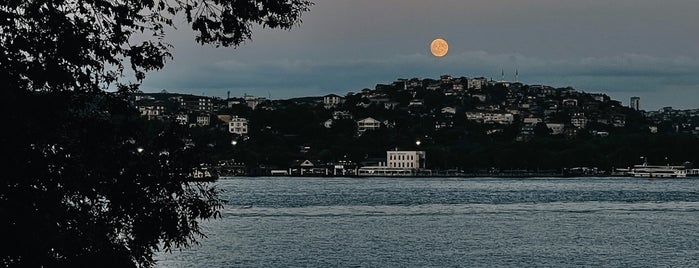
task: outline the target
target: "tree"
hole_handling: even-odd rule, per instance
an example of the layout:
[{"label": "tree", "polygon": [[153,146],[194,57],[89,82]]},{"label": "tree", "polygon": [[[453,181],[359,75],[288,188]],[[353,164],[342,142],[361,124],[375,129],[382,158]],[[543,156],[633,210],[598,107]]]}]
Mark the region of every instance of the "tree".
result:
[{"label": "tree", "polygon": [[542,122],[540,122],[536,124],[533,130],[535,136],[538,137],[546,137],[552,133],[553,131],[549,128],[548,128],[546,124]]},{"label": "tree", "polygon": [[[205,157],[198,148],[186,145],[187,130],[173,124],[158,125],[142,121],[126,100],[130,93],[135,91],[147,72],[161,68],[171,56],[165,33],[179,18],[190,24],[199,43],[235,47],[252,36],[252,26],[288,29],[300,23],[300,17],[312,4],[303,0],[92,0],[86,1],[64,0],[8,0],[0,4],[0,81],[4,82],[0,95],[5,103],[0,110],[2,122],[11,126],[0,133],[0,159],[5,173],[0,184],[0,234],[4,242],[0,263],[5,266],[91,266],[148,267],[153,265],[153,252],[161,246],[166,250],[191,245],[201,233],[198,221],[215,217],[222,204],[216,189],[207,184],[193,181],[192,173]],[[126,69],[133,71],[133,77],[126,77]],[[117,92],[105,92],[115,87]]]}]

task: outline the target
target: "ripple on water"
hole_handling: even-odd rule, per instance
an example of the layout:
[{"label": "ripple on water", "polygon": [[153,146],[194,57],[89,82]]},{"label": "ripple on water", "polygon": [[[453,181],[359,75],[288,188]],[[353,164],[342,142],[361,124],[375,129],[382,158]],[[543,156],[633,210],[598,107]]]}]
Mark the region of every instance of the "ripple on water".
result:
[{"label": "ripple on water", "polygon": [[198,246],[171,254],[159,253],[157,259],[160,267],[326,267],[331,266],[354,267],[437,267],[568,266],[699,267],[699,195],[699,180],[638,180],[611,178],[560,179],[534,179],[386,178],[364,179],[330,178],[235,178],[217,182],[228,202],[220,219],[202,223],[207,236]]}]

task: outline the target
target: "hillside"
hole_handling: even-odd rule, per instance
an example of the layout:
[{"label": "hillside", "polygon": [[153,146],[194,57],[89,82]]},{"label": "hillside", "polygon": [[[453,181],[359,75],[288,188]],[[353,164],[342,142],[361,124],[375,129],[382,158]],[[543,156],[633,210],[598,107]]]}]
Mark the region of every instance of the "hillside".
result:
[{"label": "hillside", "polygon": [[[324,166],[340,162],[358,165],[386,155],[386,151],[396,149],[423,150],[427,152],[427,165],[429,169],[473,171],[492,169],[507,170],[560,170],[578,167],[592,167],[604,170],[638,164],[642,156],[654,163],[684,164],[699,161],[696,117],[689,113],[679,122],[676,117],[663,117],[666,113],[648,113],[630,108],[604,94],[581,92],[569,87],[562,88],[474,78],[443,76],[438,79],[401,79],[343,96],[308,97],[285,100],[269,100],[248,96],[226,100],[210,99],[211,106],[191,106],[176,97],[162,100],[163,109],[159,116],[150,118],[166,121],[189,114],[195,145],[205,145],[215,160],[227,160],[238,165],[248,173],[264,173],[271,169],[288,169],[294,161],[309,160]],[[232,118],[240,118],[248,125],[245,133],[231,134],[228,126]],[[192,122],[192,115],[210,117],[208,124]],[[143,114],[149,113],[137,103]],[[202,104],[201,100],[190,102]]]}]

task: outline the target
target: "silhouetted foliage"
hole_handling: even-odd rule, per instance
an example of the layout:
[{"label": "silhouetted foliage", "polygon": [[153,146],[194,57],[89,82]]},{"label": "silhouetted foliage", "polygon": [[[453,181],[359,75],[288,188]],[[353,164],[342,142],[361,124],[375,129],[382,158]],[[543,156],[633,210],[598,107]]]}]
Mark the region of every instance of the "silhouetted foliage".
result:
[{"label": "silhouetted foliage", "polygon": [[70,1],[66,0],[46,1],[5,1],[0,7],[0,28],[2,32],[0,39],[0,81],[6,81],[8,89],[64,91],[95,91],[108,84],[116,82],[123,75],[125,68],[131,68],[139,81],[145,77],[145,72],[162,68],[170,56],[165,31],[183,17],[195,33],[197,42],[219,46],[236,46],[252,36],[252,25],[260,25],[264,27],[289,29],[300,22],[300,15],[309,9],[311,2],[303,0],[284,0],[272,1],[250,0],[241,1],[221,0],[132,0],[116,1],[112,0]]},{"label": "silhouetted foliage", "polygon": [[[214,188],[205,183],[192,181],[194,172],[211,150],[197,138],[203,136],[173,124],[144,122],[126,101],[128,93],[136,91],[146,72],[162,68],[171,56],[165,33],[167,27],[180,23],[175,20],[184,19],[192,28],[199,43],[220,46],[236,46],[251,36],[253,26],[288,29],[300,22],[300,15],[309,9],[311,2],[299,0],[262,1],[200,0],[132,0],[56,1],[13,0],[0,3],[0,81],[4,81],[0,97],[6,104],[1,107],[2,121],[9,127],[0,133],[0,154],[4,173],[0,189],[0,233],[4,248],[0,261],[3,266],[53,267],[58,266],[90,267],[95,266],[152,267],[154,250],[189,246],[201,234],[198,221],[215,217],[221,205]],[[136,79],[123,79],[129,68]],[[118,89],[118,93],[103,93],[110,86]]]}]

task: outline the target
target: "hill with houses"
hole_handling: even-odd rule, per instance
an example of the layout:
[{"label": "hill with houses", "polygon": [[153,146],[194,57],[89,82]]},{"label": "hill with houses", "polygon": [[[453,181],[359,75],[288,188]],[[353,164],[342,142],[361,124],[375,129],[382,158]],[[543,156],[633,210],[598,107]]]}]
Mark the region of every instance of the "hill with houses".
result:
[{"label": "hill with houses", "polygon": [[689,164],[699,161],[699,110],[677,110],[667,107],[659,111],[648,112],[625,105],[602,93],[585,93],[570,87],[558,88],[542,85],[527,85],[523,83],[444,75],[437,79],[402,79],[342,95],[330,94],[325,96],[275,100],[251,96],[220,98],[163,92],[133,94],[131,101],[145,119],[155,122],[179,124],[190,127],[192,135],[190,143],[203,149],[212,157],[212,164],[233,175],[305,174],[328,175],[353,175],[362,167],[374,167],[387,164],[389,151],[425,151],[424,165],[417,168],[435,172],[454,172],[458,174],[472,174],[496,171],[531,172],[559,174],[572,170],[593,170],[597,172],[609,172],[615,167],[626,167],[639,163],[640,157],[656,163]]}]

